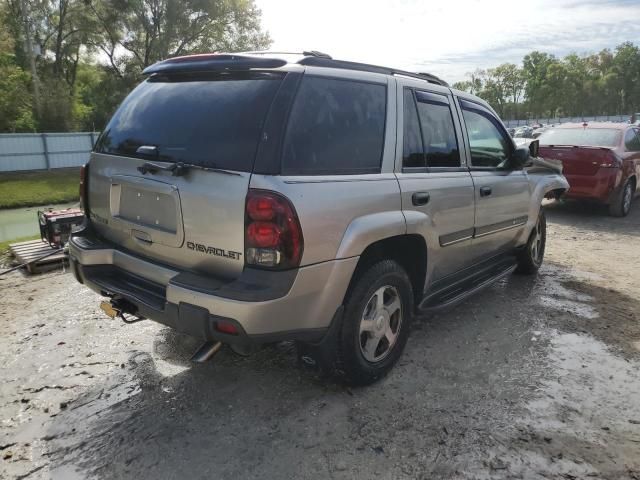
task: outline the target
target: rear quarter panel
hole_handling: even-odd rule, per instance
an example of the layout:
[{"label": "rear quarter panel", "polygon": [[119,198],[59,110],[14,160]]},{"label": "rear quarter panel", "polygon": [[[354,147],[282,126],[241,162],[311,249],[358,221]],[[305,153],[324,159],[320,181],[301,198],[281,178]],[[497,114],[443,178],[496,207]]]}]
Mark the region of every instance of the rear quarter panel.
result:
[{"label": "rear quarter panel", "polygon": [[369,244],[387,237],[406,233],[405,221],[401,209],[400,190],[394,173],[379,174],[351,176],[293,177],[252,175],[251,187],[276,191],[286,196],[293,204],[299,217],[304,239],[304,247],[302,266],[335,259],[360,255]]}]

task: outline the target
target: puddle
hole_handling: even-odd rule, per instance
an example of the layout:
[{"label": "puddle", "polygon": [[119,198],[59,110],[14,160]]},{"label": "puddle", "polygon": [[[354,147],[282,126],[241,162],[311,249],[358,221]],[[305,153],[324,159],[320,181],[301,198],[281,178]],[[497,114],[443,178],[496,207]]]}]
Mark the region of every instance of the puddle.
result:
[{"label": "puddle", "polygon": [[525,403],[524,413],[515,424],[517,434],[501,448],[490,449],[488,456],[507,468],[508,476],[498,478],[608,478],[631,479],[640,478],[640,402],[640,362],[627,360],[617,355],[602,342],[588,335],[547,330],[542,333],[548,340],[548,356],[544,367],[545,375],[536,388],[535,396]]},{"label": "puddle", "polygon": [[39,229],[37,217],[37,211],[50,208],[57,209],[65,209],[77,205],[77,202],[73,203],[59,204],[43,207],[32,207],[13,209],[6,209],[0,210],[0,242],[9,241],[20,238],[39,234]]},{"label": "puddle", "polygon": [[599,315],[595,309],[588,304],[570,300],[565,298],[559,298],[548,296],[540,296],[539,301],[544,307],[551,308],[556,310],[569,312],[575,315],[588,319],[594,319],[599,317]]},{"label": "puddle", "polygon": [[571,313],[577,316],[592,320],[599,317],[599,313],[592,304],[595,300],[592,296],[572,290],[563,285],[557,271],[552,270],[552,274],[544,276],[542,281],[537,282],[533,292],[538,295],[538,303],[547,308]]}]

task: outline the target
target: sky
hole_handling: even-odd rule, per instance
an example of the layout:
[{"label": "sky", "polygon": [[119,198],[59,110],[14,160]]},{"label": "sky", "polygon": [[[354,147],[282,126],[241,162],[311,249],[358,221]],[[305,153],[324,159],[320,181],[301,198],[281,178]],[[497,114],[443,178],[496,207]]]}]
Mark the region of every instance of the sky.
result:
[{"label": "sky", "polygon": [[524,55],[536,49],[561,56],[574,52],[580,54],[593,53],[605,48],[613,48],[626,40],[640,43],[640,0],[404,0],[255,0],[262,13],[262,23],[273,39],[271,50],[299,52],[303,50],[318,50],[330,54],[333,58],[378,64],[413,71],[426,71],[437,75],[450,83],[464,79],[466,74],[478,68],[490,68],[506,62],[519,64]]}]

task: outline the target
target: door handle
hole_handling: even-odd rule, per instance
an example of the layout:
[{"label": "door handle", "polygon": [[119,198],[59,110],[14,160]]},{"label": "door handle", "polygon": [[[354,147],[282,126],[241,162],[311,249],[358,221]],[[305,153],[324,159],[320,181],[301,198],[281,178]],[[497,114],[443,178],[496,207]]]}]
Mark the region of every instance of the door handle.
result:
[{"label": "door handle", "polygon": [[491,195],[492,193],[492,188],[490,187],[484,186],[480,188],[480,196],[482,197],[486,197]]},{"label": "door handle", "polygon": [[132,238],[138,243],[142,245],[147,246],[151,245],[153,243],[152,239],[150,235],[144,232],[137,230],[131,230]]},{"label": "door handle", "polygon": [[412,202],[414,206],[420,206],[425,205],[429,202],[430,198],[430,194],[427,192],[415,192],[412,196]]}]

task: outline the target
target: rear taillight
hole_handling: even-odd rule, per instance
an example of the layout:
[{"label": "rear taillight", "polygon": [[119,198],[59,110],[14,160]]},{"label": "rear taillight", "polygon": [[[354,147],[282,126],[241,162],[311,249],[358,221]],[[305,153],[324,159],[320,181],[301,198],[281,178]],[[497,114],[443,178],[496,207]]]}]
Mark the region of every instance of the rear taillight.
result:
[{"label": "rear taillight", "polygon": [[299,221],[294,208],[290,201],[281,195],[274,192],[261,190],[249,190],[246,203],[245,238],[245,260],[248,265],[274,269],[285,269],[299,266],[303,250],[303,237]]},{"label": "rear taillight", "polygon": [[88,187],[89,167],[88,163],[81,167],[80,172],[79,194],[80,200],[80,208],[88,215]]},{"label": "rear taillight", "polygon": [[618,168],[622,166],[622,159],[613,152],[610,152],[606,159],[599,164],[600,169],[601,168]]}]

